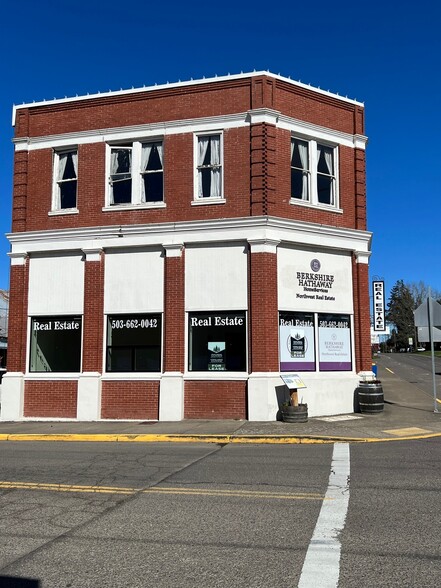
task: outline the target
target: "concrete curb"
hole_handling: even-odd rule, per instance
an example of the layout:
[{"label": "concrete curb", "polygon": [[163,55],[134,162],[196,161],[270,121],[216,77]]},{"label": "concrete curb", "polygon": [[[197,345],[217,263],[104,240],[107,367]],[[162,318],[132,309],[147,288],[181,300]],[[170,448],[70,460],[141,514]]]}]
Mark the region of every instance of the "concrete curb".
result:
[{"label": "concrete curb", "polygon": [[30,442],[39,441],[78,442],[131,442],[154,443],[172,442],[189,443],[244,444],[312,444],[351,443],[368,443],[397,441],[420,440],[441,437],[441,433],[431,433],[420,435],[414,435],[402,437],[390,437],[386,438],[368,437],[318,436],[310,435],[296,436],[229,435],[216,435],[138,434],[16,434],[0,434],[0,441],[26,441]]}]

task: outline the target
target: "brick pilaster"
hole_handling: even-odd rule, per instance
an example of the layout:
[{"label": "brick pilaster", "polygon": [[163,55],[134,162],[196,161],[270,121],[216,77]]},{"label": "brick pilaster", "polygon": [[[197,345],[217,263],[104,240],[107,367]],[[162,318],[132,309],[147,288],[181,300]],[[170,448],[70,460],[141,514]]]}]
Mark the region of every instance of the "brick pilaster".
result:
[{"label": "brick pilaster", "polygon": [[250,241],[249,266],[249,372],[279,372],[278,331],[277,273],[277,241]]},{"label": "brick pilaster", "polygon": [[27,325],[28,293],[29,267],[29,258],[24,254],[10,254],[11,258],[10,285],[9,315],[8,326],[8,354],[7,367],[9,372],[26,372]]},{"label": "brick pilaster", "polygon": [[353,258],[353,282],[354,304],[354,335],[355,349],[356,371],[371,371],[372,365],[370,327],[369,279],[368,274],[369,267],[367,262],[368,254],[356,253]]},{"label": "brick pilaster", "polygon": [[83,250],[85,255],[84,268],[84,302],[83,325],[83,351],[82,372],[102,372],[103,350],[103,323],[104,301],[104,254],[101,249]]},{"label": "brick pilaster", "polygon": [[185,334],[185,252],[182,244],[177,244],[170,245],[164,244],[165,255],[164,280],[164,319],[163,332],[164,336],[163,349],[163,372],[178,372],[183,373],[185,368],[184,364]]}]

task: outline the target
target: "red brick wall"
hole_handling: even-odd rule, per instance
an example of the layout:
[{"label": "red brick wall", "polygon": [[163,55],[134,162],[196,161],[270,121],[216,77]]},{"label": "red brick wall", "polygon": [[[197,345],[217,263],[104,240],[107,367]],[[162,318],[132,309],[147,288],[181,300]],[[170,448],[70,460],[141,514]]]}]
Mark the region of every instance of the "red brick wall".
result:
[{"label": "red brick wall", "polygon": [[24,393],[24,417],[76,418],[77,414],[77,381],[26,381]]},{"label": "red brick wall", "polygon": [[260,253],[249,253],[249,273],[250,277],[249,296],[249,372],[270,372],[279,370],[278,333],[277,271],[277,254],[260,252]]},{"label": "red brick wall", "polygon": [[180,257],[166,257],[164,268],[164,316],[163,334],[164,338],[163,345],[163,368],[164,372],[184,372],[185,335],[185,251],[183,251]]},{"label": "red brick wall", "polygon": [[141,419],[156,420],[159,418],[159,381],[119,381],[115,382],[103,381],[102,386],[101,409],[101,418],[106,419],[126,419],[143,420]]},{"label": "red brick wall", "polygon": [[353,263],[353,285],[354,307],[354,335],[355,347],[356,371],[371,371],[372,365],[370,327],[370,310],[369,287],[368,264],[360,263],[356,263],[354,256]]},{"label": "red brick wall", "polygon": [[[226,204],[213,206],[192,206],[194,188],[193,133],[165,136],[164,144],[165,209],[102,211],[105,200],[105,143],[79,145],[78,172],[78,215],[49,216],[52,186],[52,149],[44,149],[17,153],[14,174],[14,231],[69,228],[77,226],[116,225],[224,218],[266,214],[337,226],[362,228],[365,217],[364,169],[364,152],[340,146],[340,191],[343,214],[290,205],[290,132],[266,124],[224,130],[224,188]],[[251,108],[274,108],[292,117],[348,133],[363,133],[364,113],[361,107],[265,77],[111,97],[103,95],[97,99],[31,108],[18,113],[16,136],[40,136],[70,132],[246,112]]]},{"label": "red brick wall", "polygon": [[104,253],[101,253],[101,261],[84,261],[84,305],[83,328],[83,349],[82,372],[102,372],[103,358],[103,336],[104,288]]},{"label": "red brick wall", "polygon": [[8,335],[8,354],[7,367],[9,372],[26,372],[27,325],[28,291],[29,264],[29,259],[27,259],[25,265],[12,265],[10,273],[10,297],[9,312]]},{"label": "red brick wall", "polygon": [[209,381],[187,381],[185,384],[185,391],[184,395],[185,401],[184,418],[191,419],[243,419],[247,418],[246,411],[247,400],[246,387],[246,382],[236,381],[217,382]]}]

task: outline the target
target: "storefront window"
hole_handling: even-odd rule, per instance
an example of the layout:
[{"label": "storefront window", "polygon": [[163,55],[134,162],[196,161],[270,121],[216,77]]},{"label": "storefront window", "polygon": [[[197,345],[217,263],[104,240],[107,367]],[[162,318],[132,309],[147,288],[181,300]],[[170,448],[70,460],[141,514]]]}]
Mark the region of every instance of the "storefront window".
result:
[{"label": "storefront window", "polygon": [[245,311],[237,312],[193,313],[189,314],[189,371],[246,371],[246,320]]},{"label": "storefront window", "polygon": [[81,355],[82,321],[81,317],[63,316],[55,317],[34,317],[31,321],[30,372],[80,372],[81,366]]},{"label": "storefront window", "polygon": [[279,316],[279,338],[280,360],[280,372],[296,370],[301,371],[316,371],[315,349],[314,323],[314,313],[306,313],[281,312]]},{"label": "storefront window", "polygon": [[319,367],[320,371],[352,371],[352,365],[350,319],[349,315],[329,314],[318,314],[318,321],[319,357]]},{"label": "storefront window", "polygon": [[107,372],[161,372],[161,314],[155,314],[136,315],[116,315],[108,316],[106,368]]}]

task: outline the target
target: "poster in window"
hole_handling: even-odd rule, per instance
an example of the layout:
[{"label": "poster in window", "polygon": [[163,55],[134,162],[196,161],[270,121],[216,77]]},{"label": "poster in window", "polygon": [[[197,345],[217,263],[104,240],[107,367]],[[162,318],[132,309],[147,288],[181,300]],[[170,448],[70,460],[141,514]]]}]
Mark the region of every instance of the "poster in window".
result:
[{"label": "poster in window", "polygon": [[211,371],[222,371],[226,370],[226,342],[208,342],[209,357],[208,370]]},{"label": "poster in window", "polygon": [[322,371],[352,371],[352,365],[350,319],[348,315],[321,314],[318,319],[319,325],[318,335],[319,341],[319,369]]},{"label": "poster in window", "polygon": [[314,315],[311,313],[298,313],[287,312],[280,313],[279,322],[280,369],[280,371],[290,371],[294,370],[303,371],[312,371],[316,370],[315,353],[314,328]]}]

